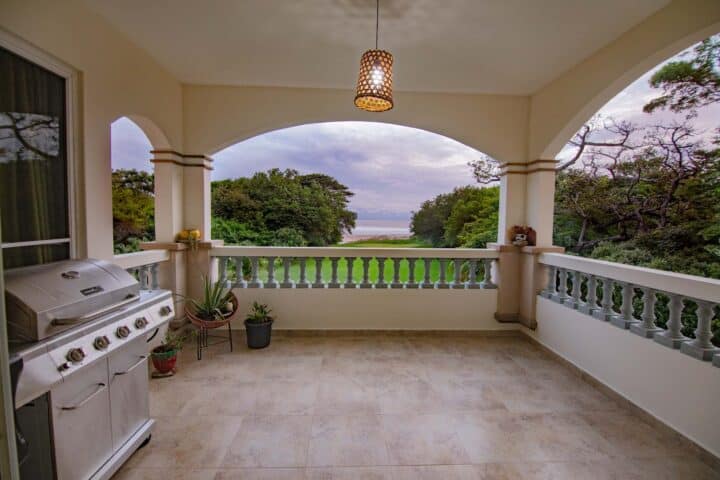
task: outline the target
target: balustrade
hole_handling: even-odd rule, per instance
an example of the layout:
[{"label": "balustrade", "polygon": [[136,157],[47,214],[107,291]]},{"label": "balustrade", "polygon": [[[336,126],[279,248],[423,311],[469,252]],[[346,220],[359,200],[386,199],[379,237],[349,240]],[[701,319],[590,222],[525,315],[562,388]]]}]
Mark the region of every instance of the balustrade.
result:
[{"label": "balustrade", "polygon": [[[712,280],[605,262],[555,254],[543,254],[539,260],[548,266],[548,280],[540,296],[599,319],[670,348],[677,349],[684,353],[705,361],[712,361],[714,365],[720,366],[720,349],[713,344],[713,323],[718,305],[716,292],[720,291],[720,282]],[[663,308],[667,318],[664,329],[658,325],[658,308]],[[666,308],[658,303],[658,294],[668,299]],[[636,319],[635,304],[642,307],[642,313]],[[657,288],[661,285],[676,285],[675,289]],[[694,310],[686,305],[695,304]],[[572,287],[568,294],[568,281]],[[598,300],[598,289],[602,294]]]},{"label": "balustrade", "polygon": [[[493,289],[497,287],[492,278],[492,263],[497,260],[497,253],[491,250],[469,249],[411,249],[372,249],[369,255],[363,253],[369,249],[334,248],[234,247],[216,247],[210,254],[218,260],[218,276],[226,279],[228,286],[238,288],[357,289]],[[354,268],[357,259],[361,268]],[[314,282],[307,278],[314,275]],[[422,273],[418,274],[417,269],[421,269]],[[249,276],[246,269],[249,265]]]},{"label": "balustrade", "polygon": [[150,250],[114,256],[113,262],[123,268],[137,279],[140,285],[140,289],[149,291],[159,289],[159,276],[158,274],[159,264],[169,259],[169,253],[165,250]]}]

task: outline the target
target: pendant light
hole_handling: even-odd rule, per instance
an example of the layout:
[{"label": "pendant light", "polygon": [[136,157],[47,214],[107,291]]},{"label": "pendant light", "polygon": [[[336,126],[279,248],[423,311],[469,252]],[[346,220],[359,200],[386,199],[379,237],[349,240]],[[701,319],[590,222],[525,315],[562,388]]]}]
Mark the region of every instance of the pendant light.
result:
[{"label": "pendant light", "polygon": [[360,109],[372,112],[383,112],[393,108],[392,85],[392,77],[393,55],[387,51],[378,49],[379,19],[379,0],[376,0],[376,42],[375,49],[366,51],[361,58],[359,75],[354,103]]}]

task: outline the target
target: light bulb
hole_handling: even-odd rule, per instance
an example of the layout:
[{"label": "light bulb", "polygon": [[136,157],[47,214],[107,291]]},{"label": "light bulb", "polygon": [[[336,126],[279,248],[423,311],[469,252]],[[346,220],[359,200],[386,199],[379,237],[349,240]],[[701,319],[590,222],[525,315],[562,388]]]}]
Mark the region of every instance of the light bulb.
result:
[{"label": "light bulb", "polygon": [[382,85],[383,81],[384,74],[382,70],[380,68],[374,67],[371,72],[371,80],[373,84],[373,85],[378,86]]}]

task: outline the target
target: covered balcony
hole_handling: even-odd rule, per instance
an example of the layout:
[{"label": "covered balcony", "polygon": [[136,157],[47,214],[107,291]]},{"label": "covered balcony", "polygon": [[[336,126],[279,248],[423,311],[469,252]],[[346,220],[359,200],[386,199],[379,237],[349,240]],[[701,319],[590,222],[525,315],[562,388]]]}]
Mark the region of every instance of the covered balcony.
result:
[{"label": "covered balcony", "polygon": [[[381,114],[364,112],[353,106],[356,63],[374,30],[375,2],[266,2],[232,3],[9,0],[0,8],[0,47],[59,75],[66,82],[68,237],[49,240],[67,247],[66,257],[106,259],[135,274],[144,291],[172,290],[176,308],[171,330],[193,330],[183,312],[186,299],[200,296],[203,278],[223,279],[239,300],[239,311],[227,328],[234,348],[202,335],[185,344],[175,377],[151,380],[150,412],[157,421],[152,442],[132,455],[115,479],[350,478],[649,478],[720,478],[720,422],[716,413],[720,389],[720,350],[712,342],[720,297],[720,281],[568,255],[552,243],[556,159],[565,144],[596,110],[651,67],[720,30],[720,4],[713,0],[571,1],[500,3],[465,1],[440,5],[424,2],[387,2],[387,43],[396,56],[394,109]],[[226,245],[211,236],[210,178],[214,154],[231,144],[276,129],[310,122],[369,120],[411,126],[445,135],[491,155],[500,163],[500,203],[497,241],[482,249],[283,247]],[[121,116],[131,118],[150,139],[155,175],[155,241],[144,243],[140,252],[113,255],[110,124]],[[246,350],[242,318],[255,301],[272,305],[277,318],[270,349]],[[537,231],[536,246],[514,246],[508,232],[512,225],[530,225]],[[201,237],[191,244],[174,241],[182,229],[199,229]],[[12,444],[4,452],[3,478],[14,478]],[[667,311],[667,324],[657,324],[659,310]]]}]

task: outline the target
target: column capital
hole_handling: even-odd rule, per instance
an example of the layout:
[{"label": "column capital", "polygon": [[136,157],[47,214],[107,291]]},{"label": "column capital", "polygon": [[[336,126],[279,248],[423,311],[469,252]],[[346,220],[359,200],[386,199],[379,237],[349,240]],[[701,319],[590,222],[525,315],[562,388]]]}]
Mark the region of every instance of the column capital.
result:
[{"label": "column capital", "polygon": [[538,159],[528,162],[512,162],[500,163],[499,167],[500,169],[500,176],[511,175],[526,175],[538,172],[550,171],[555,173],[557,161],[553,159]]},{"label": "column capital", "polygon": [[150,161],[155,164],[160,163],[169,163],[184,167],[201,167],[209,170],[213,170],[213,161],[212,157],[206,155],[192,154],[185,154],[172,150],[152,150],[150,153],[154,156]]}]

